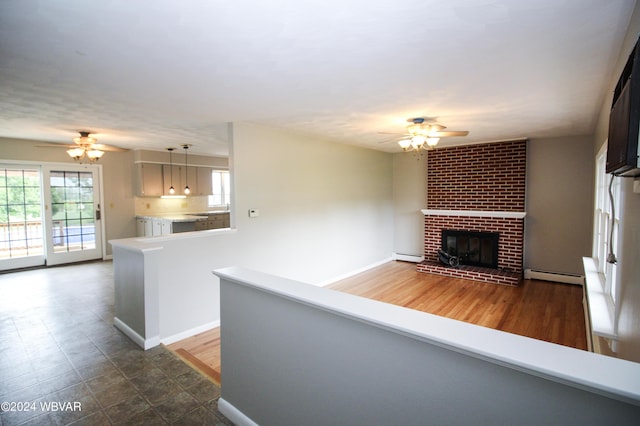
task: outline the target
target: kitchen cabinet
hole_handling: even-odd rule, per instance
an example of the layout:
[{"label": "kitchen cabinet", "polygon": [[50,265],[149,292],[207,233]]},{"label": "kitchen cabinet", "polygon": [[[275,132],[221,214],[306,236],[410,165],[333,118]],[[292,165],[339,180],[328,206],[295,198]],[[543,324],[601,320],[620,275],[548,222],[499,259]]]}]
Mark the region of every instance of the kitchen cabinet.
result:
[{"label": "kitchen cabinet", "polygon": [[181,189],[180,193],[183,194],[184,188],[188,185],[190,189],[190,195],[197,195],[197,174],[196,167],[188,167],[180,166],[181,184]]},{"label": "kitchen cabinet", "polygon": [[168,235],[172,233],[172,223],[171,221],[159,218],[153,218],[139,217],[136,221],[136,236],[142,237]]},{"label": "kitchen cabinet", "polygon": [[222,213],[220,214],[209,214],[207,221],[207,229],[215,229],[226,228],[230,227],[230,220],[229,213]]},{"label": "kitchen cabinet", "polygon": [[137,184],[138,182],[137,193],[140,196],[159,196],[163,195],[163,178],[162,165],[153,163],[136,163]]},{"label": "kitchen cabinet", "polygon": [[190,196],[207,196],[213,194],[211,174],[213,169],[210,167],[175,165],[154,163],[136,163],[136,193],[138,196],[151,197],[158,197],[164,195],[169,195],[169,188],[173,185],[175,191],[175,195],[184,195],[184,189],[187,184],[190,188]]},{"label": "kitchen cabinet", "polygon": [[170,221],[163,219],[152,219],[152,236],[168,235],[172,233],[172,224]]},{"label": "kitchen cabinet", "polygon": [[162,164],[163,195],[171,195],[169,192],[170,187],[173,185],[175,192],[173,195],[182,195],[184,188],[182,184],[181,171],[181,167],[177,165]]},{"label": "kitchen cabinet", "polygon": [[195,194],[196,195],[208,196],[213,194],[212,181],[212,173],[213,169],[208,167],[197,167],[196,172],[196,180],[197,186]]},{"label": "kitchen cabinet", "polygon": [[147,218],[137,218],[136,225],[136,234],[138,237],[151,236],[153,232],[152,227],[152,220]]}]

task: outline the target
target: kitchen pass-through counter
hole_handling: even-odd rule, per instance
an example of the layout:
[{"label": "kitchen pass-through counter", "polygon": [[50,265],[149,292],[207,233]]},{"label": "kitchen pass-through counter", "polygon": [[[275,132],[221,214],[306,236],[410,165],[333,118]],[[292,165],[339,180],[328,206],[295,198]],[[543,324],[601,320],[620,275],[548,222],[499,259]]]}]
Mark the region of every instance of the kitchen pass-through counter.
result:
[{"label": "kitchen pass-through counter", "polygon": [[211,211],[209,212],[180,214],[182,213],[150,215],[136,215],[136,233],[138,237],[157,236],[183,232],[199,231],[213,229],[230,228],[230,222],[229,211]]}]

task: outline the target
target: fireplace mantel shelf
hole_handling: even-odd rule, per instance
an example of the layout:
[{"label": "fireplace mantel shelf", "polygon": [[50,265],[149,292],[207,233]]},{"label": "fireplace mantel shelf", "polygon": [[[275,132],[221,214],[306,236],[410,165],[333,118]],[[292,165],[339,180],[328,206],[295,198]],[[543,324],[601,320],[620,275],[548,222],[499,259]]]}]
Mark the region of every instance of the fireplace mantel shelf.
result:
[{"label": "fireplace mantel shelf", "polygon": [[526,216],[526,212],[508,211],[488,211],[466,210],[445,210],[421,209],[422,213],[426,216],[452,216],[475,217],[507,218],[522,219]]}]

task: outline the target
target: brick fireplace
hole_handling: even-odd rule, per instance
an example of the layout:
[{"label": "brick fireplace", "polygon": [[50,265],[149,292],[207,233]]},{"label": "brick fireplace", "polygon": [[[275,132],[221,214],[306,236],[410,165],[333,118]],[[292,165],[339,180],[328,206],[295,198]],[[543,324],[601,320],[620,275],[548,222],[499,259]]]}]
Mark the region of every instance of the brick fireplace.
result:
[{"label": "brick fireplace", "polygon": [[[523,261],[526,170],[526,140],[436,149],[428,153],[427,209],[423,210],[425,217],[424,238],[425,260],[418,265],[418,271],[500,284],[518,285],[522,279]],[[498,233],[498,268],[490,268],[466,265],[455,268],[443,265],[438,259],[438,250],[442,248],[442,230]]]}]

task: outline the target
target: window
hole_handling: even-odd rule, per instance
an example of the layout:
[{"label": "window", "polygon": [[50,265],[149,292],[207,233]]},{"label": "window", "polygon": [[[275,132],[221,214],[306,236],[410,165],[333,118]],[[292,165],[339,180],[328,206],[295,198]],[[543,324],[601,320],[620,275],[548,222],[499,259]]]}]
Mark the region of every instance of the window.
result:
[{"label": "window", "polygon": [[228,207],[231,201],[231,196],[230,175],[228,171],[224,170],[212,170],[212,194],[209,198],[208,203],[210,207],[219,206],[226,206]]},{"label": "window", "polygon": [[[596,183],[593,251],[592,256],[595,262],[598,272],[603,278],[603,292],[608,296],[610,304],[615,305],[616,301],[617,275],[617,269],[616,265],[607,261],[613,247],[613,253],[617,253],[619,218],[619,209],[620,179],[605,173],[606,157],[606,144],[596,157]],[[610,189],[613,197],[613,206],[611,200]]]}]

